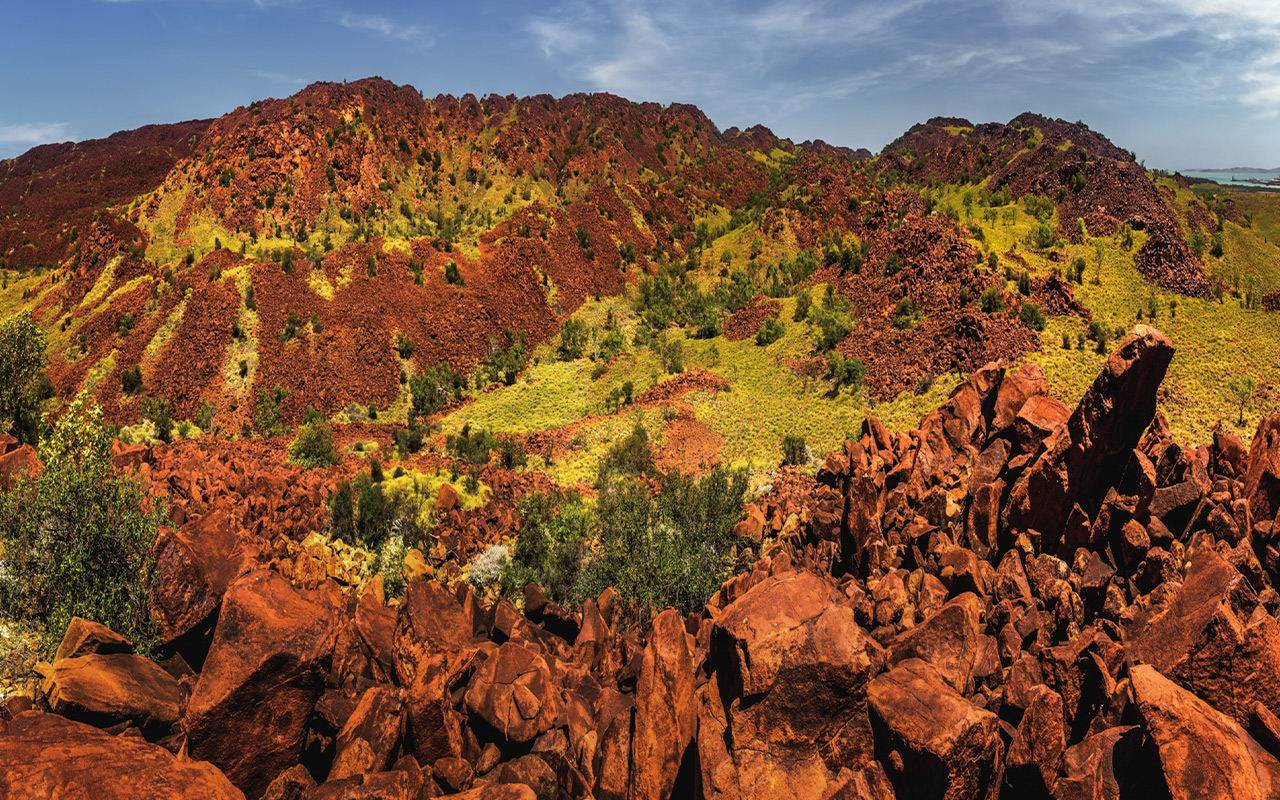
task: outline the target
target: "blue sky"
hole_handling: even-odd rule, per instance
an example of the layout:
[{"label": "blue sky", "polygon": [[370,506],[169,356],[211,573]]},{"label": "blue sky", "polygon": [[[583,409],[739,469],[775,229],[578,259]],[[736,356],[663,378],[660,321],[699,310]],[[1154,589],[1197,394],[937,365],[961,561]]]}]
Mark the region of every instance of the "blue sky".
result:
[{"label": "blue sky", "polygon": [[1010,0],[896,0],[890,2],[739,2],[700,0],[537,3],[482,0],[449,3],[359,2],[351,0],[14,0],[0,14],[8,34],[0,58],[0,158],[13,157],[36,143],[98,137],[144,124],[216,116],[259,98],[287,96],[311,81],[354,79],[375,74],[435,94],[526,94],[608,91],[636,100],[693,102],[722,128],[762,123],[796,141],[813,138],[877,151],[914,123],[938,115],[1005,121],[1025,110],[1087,123],[1153,166],[1175,169],[1238,165],[1280,167],[1280,0],[1113,0],[1109,2]]}]

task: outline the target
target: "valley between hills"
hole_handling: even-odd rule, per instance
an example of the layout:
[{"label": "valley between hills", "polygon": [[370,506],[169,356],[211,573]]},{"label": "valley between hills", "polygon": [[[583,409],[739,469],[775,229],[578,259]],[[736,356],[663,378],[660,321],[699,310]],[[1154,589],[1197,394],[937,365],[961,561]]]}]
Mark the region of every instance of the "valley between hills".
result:
[{"label": "valley between hills", "polygon": [[0,793],[7,797],[426,798],[1274,798],[1280,785],[1280,327],[1280,196],[1152,171],[1089,126],[1025,113],[1006,124],[934,117],[877,152],[778,138],[765,127],[720,130],[694,106],[631,102],[613,95],[433,98],[376,78],[314,85],[207,120],[149,126],[99,140],[37,147],[0,165],[0,595]]}]

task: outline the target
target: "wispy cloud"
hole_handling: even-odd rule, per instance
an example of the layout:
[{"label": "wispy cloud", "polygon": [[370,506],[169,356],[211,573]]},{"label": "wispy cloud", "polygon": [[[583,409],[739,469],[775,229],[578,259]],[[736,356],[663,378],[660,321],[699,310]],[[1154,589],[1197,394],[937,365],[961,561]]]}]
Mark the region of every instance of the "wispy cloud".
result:
[{"label": "wispy cloud", "polygon": [[410,43],[423,47],[429,46],[435,41],[430,33],[419,25],[403,25],[385,16],[347,12],[339,17],[339,24],[348,29],[356,31],[370,32],[388,40]]},{"label": "wispy cloud", "polygon": [[304,86],[307,82],[306,78],[297,77],[270,71],[260,70],[252,70],[250,74],[254,76],[274,83],[291,86]]},{"label": "wispy cloud", "polygon": [[1068,95],[1073,106],[1165,97],[1173,103],[1231,104],[1268,115],[1280,115],[1280,0],[1067,0],[1051,3],[1028,3],[1023,0],[902,0],[892,3],[821,0],[768,0],[752,4],[726,0],[608,0],[596,4],[570,0],[530,20],[524,28],[543,57],[573,82],[595,90],[617,92],[637,99],[686,100],[731,117],[773,107],[783,114],[805,113],[835,100],[847,101],[878,92],[914,93],[953,101],[965,96],[981,107],[1003,92],[1030,99]]},{"label": "wispy cloud", "polygon": [[55,142],[65,141],[71,138],[71,129],[69,124],[64,122],[40,122],[36,123],[0,124],[0,144],[34,145]]}]

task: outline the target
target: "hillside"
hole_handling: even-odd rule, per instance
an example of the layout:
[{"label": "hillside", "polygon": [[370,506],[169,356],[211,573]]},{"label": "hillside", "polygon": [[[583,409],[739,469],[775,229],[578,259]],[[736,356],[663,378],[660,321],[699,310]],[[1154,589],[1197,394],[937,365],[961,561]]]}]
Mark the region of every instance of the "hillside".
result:
[{"label": "hillside", "polygon": [[[29,379],[0,398],[28,445],[0,431],[0,794],[19,798],[68,795],[258,798],[769,798],[1271,796],[1280,781],[1280,638],[1274,582],[1280,575],[1280,198],[1155,174],[1086,125],[1024,114],[1005,124],[936,117],[878,152],[781,139],[764,127],[720,131],[699,109],[598,95],[435,98],[380,79],[314,85],[210,120],[153,126],[91,142],[40,147],[0,165],[0,318],[6,373]],[[12,396],[48,413],[42,426],[18,427]]]}]

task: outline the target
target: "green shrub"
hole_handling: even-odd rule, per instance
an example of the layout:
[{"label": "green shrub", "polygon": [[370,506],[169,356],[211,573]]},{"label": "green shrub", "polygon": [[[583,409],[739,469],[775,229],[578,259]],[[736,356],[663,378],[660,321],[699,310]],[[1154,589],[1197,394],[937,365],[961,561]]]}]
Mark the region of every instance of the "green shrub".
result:
[{"label": "green shrub", "polygon": [[599,467],[598,483],[603,484],[613,477],[621,475],[639,476],[653,473],[654,469],[653,451],[647,430],[637,420],[630,434],[613,443],[607,451]]},{"label": "green shrub", "polygon": [[896,252],[891,252],[886,259],[883,265],[882,274],[887,277],[895,275],[901,268],[901,260],[899,256]]},{"label": "green shrub", "polygon": [[170,443],[172,439],[173,420],[170,414],[168,401],[163,398],[146,398],[143,405],[143,414],[152,421],[156,431],[156,437],[165,443]]},{"label": "green shrub", "polygon": [[549,493],[535,492],[525,496],[518,507],[521,526],[515,545],[501,570],[500,579],[503,591],[517,597],[530,582],[538,584],[549,597],[561,602],[576,600],[576,591],[588,541],[593,537],[596,516],[576,492],[555,490]]},{"label": "green shrub", "polygon": [[139,394],[143,391],[143,380],[140,365],[136,365],[123,371],[121,375],[122,391],[125,395],[131,396]]},{"label": "green shrub", "polygon": [[804,320],[808,314],[812,303],[812,294],[810,289],[806,288],[799,291],[796,295],[796,307],[793,316],[793,321],[799,322]]},{"label": "green shrub", "polygon": [[461,397],[462,390],[466,385],[466,378],[452,368],[448,362],[441,362],[420,374],[409,378],[409,385],[413,414],[417,416],[427,416],[443,409],[450,401]]},{"label": "green shrub", "polygon": [[797,434],[786,434],[782,441],[783,464],[801,466],[810,463],[811,457],[805,437]]},{"label": "green shrub", "polygon": [[330,426],[319,414],[312,415],[309,408],[304,423],[299,427],[295,436],[289,447],[289,461],[300,466],[304,469],[323,468],[339,463],[338,456]]},{"label": "green shrub", "polygon": [[259,436],[266,437],[284,434],[285,430],[281,418],[281,404],[290,393],[278,385],[270,392],[259,386],[257,393],[253,416],[253,429]]},{"label": "green shrub", "polygon": [[54,648],[73,615],[97,621],[132,639],[145,652],[154,640],[148,602],[154,575],[151,551],[160,525],[168,522],[163,499],[152,499],[136,477],[117,474],[111,460],[112,430],[86,390],[81,391],[38,448],[43,470],[38,478],[20,477],[10,491],[0,495],[0,538],[4,543],[0,564],[0,611],[10,619],[34,619],[46,627],[46,647]]},{"label": "green shrub", "polygon": [[1045,327],[1046,323],[1045,317],[1040,307],[1036,304],[1029,301],[1024,301],[1021,305],[1019,316],[1020,321],[1029,328],[1038,331],[1043,331]]},{"label": "green shrub", "polygon": [[135,323],[134,315],[130,312],[123,312],[116,318],[115,330],[118,337],[123,338],[128,336],[132,329]]},{"label": "green shrub", "polygon": [[215,407],[207,401],[202,400],[200,407],[193,421],[197,427],[204,431],[208,430],[212,425],[215,411]]},{"label": "green shrub", "polygon": [[395,346],[400,359],[408,359],[412,357],[415,348],[413,342],[402,333],[396,333]]},{"label": "green shrub", "polygon": [[589,333],[586,323],[576,317],[571,317],[564,321],[560,334],[560,340],[557,351],[561,360],[566,361],[575,360],[582,357],[584,351],[589,341]]},{"label": "green shrub", "polygon": [[0,431],[7,430],[22,442],[34,444],[38,438],[40,425],[39,412],[41,401],[52,394],[46,387],[47,379],[44,372],[46,343],[45,334],[34,322],[30,314],[26,312],[10,316],[0,324]]},{"label": "green shrub", "polygon": [[985,313],[996,313],[1004,310],[1005,306],[1002,295],[998,287],[992,286],[988,286],[981,294],[979,298],[979,306]]},{"label": "green shrub", "polygon": [[908,329],[917,327],[924,318],[923,309],[909,297],[903,297],[898,301],[892,320],[893,327],[899,329]]},{"label": "green shrub", "polygon": [[866,366],[859,358],[852,356],[846,359],[837,351],[833,350],[826,353],[827,369],[826,376],[832,383],[832,392],[838,392],[842,387],[849,386],[855,391],[863,385],[866,373]]},{"label": "green shrub", "polygon": [[461,274],[457,263],[452,260],[447,260],[444,270],[444,277],[447,284],[461,286],[466,284]]},{"label": "green shrub", "polygon": [[489,462],[491,451],[500,450],[500,442],[489,432],[482,430],[473,431],[469,423],[464,425],[458,434],[446,437],[446,448],[456,459],[473,464],[483,464]]},{"label": "green shrub", "polygon": [[766,346],[775,342],[781,338],[785,332],[785,327],[781,320],[776,317],[770,317],[766,319],[757,333],[755,340],[757,345],[762,346]]},{"label": "green shrub", "polygon": [[1045,250],[1053,246],[1056,240],[1056,232],[1052,224],[1046,221],[1042,221],[1035,224],[1032,228],[1029,237],[1029,242],[1034,249]]}]

